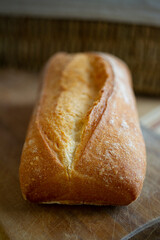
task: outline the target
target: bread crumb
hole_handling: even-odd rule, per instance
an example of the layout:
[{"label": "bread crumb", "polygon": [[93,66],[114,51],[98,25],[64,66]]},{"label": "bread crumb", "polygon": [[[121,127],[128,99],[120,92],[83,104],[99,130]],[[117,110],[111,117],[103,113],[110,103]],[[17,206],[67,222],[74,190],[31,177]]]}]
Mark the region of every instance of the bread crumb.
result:
[{"label": "bread crumb", "polygon": [[31,138],[28,142],[28,145],[32,145],[34,142],[33,138],[32,140]]},{"label": "bread crumb", "polygon": [[114,123],[114,119],[110,119],[109,122],[109,124],[113,125]]},{"label": "bread crumb", "polygon": [[37,152],[37,148],[35,147],[33,147],[32,152],[35,153]]},{"label": "bread crumb", "polygon": [[121,125],[124,129],[128,129],[129,127],[126,121],[124,119],[121,124]]},{"label": "bread crumb", "polygon": [[101,176],[105,170],[105,168],[101,168],[100,172],[99,173]]}]

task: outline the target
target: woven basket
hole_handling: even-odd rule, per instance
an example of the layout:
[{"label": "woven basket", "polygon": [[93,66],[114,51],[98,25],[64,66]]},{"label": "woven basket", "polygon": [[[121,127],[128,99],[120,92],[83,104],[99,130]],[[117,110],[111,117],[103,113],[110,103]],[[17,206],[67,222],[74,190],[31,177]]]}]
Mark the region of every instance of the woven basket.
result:
[{"label": "woven basket", "polygon": [[160,96],[160,28],[156,27],[142,26],[127,24],[98,21],[66,20],[62,20],[41,18],[0,16],[0,61],[1,67],[12,67],[35,71],[39,71],[48,58],[54,53],[60,51],[74,52],[97,51],[109,52],[123,59],[130,67],[133,77],[134,88],[137,93],[155,96]]}]

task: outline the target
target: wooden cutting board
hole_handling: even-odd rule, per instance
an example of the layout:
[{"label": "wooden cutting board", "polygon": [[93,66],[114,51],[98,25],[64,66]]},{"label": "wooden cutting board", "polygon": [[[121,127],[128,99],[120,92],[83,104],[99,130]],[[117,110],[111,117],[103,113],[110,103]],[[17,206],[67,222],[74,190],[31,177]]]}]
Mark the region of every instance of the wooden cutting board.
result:
[{"label": "wooden cutting board", "polygon": [[54,205],[41,205],[33,204],[23,200],[19,187],[18,170],[21,152],[29,119],[32,112],[33,105],[35,100],[37,85],[36,76],[27,75],[16,75],[15,71],[10,71],[8,75],[4,74],[0,72],[0,239],[5,240],[55,240],[105,240],[110,239],[115,240],[120,239],[141,225],[154,218],[160,216],[160,137],[145,129],[143,131],[147,149],[147,173],[142,193],[140,197],[134,202],[128,206],[121,207],[105,206],[76,206]]}]

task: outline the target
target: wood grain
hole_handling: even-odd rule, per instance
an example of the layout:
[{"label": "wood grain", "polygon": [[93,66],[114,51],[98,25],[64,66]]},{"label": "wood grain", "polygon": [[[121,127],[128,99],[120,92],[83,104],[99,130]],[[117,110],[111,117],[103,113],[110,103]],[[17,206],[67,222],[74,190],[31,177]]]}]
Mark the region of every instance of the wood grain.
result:
[{"label": "wood grain", "polygon": [[[18,172],[21,151],[28,123],[32,110],[36,94],[38,81],[34,82],[29,74],[16,76],[14,72],[11,73],[5,82],[5,78],[0,75],[0,96],[4,96],[0,98],[0,159],[0,239],[25,240],[51,240],[49,239],[64,240],[103,240],[110,239],[115,240],[120,239],[141,225],[154,218],[160,216],[160,149],[160,137],[143,128],[143,132],[146,143],[148,160],[147,173],[142,193],[138,200],[126,207],[120,207],[76,206],[52,205],[42,205],[32,204],[22,199],[19,185]],[[15,87],[19,80],[21,77],[21,86]],[[27,84],[25,83],[28,77]]]}]

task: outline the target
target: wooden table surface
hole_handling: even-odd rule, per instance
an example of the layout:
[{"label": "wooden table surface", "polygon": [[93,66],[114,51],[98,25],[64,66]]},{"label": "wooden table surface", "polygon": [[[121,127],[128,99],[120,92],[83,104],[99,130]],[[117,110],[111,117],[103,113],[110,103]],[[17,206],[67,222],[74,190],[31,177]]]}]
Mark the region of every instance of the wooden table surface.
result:
[{"label": "wooden table surface", "polygon": [[[120,239],[141,225],[148,221],[160,216],[160,137],[148,130],[143,129],[144,138],[146,143],[147,151],[147,173],[141,196],[134,202],[128,206],[121,207],[105,206],[100,207],[96,206],[76,206],[54,205],[41,205],[33,204],[23,200],[19,187],[18,170],[21,152],[28,124],[35,100],[38,83],[38,79],[37,75],[10,70],[10,71],[0,71],[0,157],[0,239],[5,240],[54,240],[52,239],[61,240],[105,240],[110,239],[115,240]],[[144,235],[144,239],[151,239]]]}]

